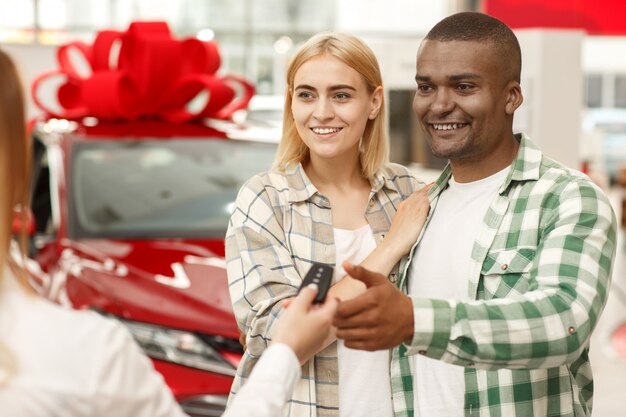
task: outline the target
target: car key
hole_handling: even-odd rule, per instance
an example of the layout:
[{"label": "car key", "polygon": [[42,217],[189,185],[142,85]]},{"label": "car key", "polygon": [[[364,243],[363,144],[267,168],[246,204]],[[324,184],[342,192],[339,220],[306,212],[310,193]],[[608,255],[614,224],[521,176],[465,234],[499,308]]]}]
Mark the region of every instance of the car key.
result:
[{"label": "car key", "polygon": [[332,283],[334,271],[334,267],[330,265],[321,263],[314,263],[309,270],[304,278],[298,291],[310,284],[316,284],[318,287],[318,292],[313,302],[315,304],[319,304],[324,302],[327,293]]}]

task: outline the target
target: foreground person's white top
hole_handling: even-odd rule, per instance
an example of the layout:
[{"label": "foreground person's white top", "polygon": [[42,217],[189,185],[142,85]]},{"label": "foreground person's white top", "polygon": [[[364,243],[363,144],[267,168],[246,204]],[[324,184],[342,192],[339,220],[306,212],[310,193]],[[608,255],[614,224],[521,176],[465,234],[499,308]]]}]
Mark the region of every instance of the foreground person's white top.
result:
[{"label": "foreground person's white top", "polygon": [[[4,385],[0,385],[0,416],[8,417],[186,417],[159,373],[155,371],[150,361],[121,324],[92,312],[65,309],[37,296],[30,296],[21,289],[7,269],[0,287],[0,341],[11,353],[18,370]],[[280,415],[300,376],[300,365],[294,352],[287,345],[273,344],[263,355],[247,383],[224,416],[233,417],[253,416],[267,417]],[[5,364],[0,362],[0,380],[4,378]]]},{"label": "foreground person's white top", "polygon": [[300,378],[301,372],[300,365],[296,356],[291,348],[283,344],[272,344],[263,354],[255,366],[249,378],[246,382],[222,417],[272,417],[281,416],[286,403],[290,398],[297,382]]},{"label": "foreground person's white top", "polygon": [[[75,417],[166,417],[186,416],[175,400],[160,374],[155,371],[151,363],[121,324],[92,312],[65,309],[39,297],[26,294],[6,269],[0,291],[0,340],[12,355],[17,368],[15,373],[5,384],[0,386],[0,414],[4,417],[48,417],[52,416]],[[0,362],[0,372],[4,373],[7,368]]]}]

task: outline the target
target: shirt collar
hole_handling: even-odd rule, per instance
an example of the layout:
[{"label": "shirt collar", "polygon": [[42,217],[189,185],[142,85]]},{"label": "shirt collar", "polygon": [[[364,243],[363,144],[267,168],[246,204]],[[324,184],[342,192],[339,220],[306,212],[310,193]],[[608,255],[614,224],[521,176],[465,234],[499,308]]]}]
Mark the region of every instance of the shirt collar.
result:
[{"label": "shirt collar", "polygon": [[[309,199],[314,195],[320,193],[307,176],[301,163],[289,164],[286,168],[284,173],[289,191],[289,202],[293,203],[305,201]],[[375,194],[383,188],[390,189],[395,189],[391,179],[387,170],[380,168],[370,181],[372,189],[370,193]]]},{"label": "shirt collar", "polygon": [[516,157],[512,165],[512,167],[507,183],[511,181],[520,181],[535,180],[539,179],[540,173],[540,167],[542,159],[542,153],[538,148],[529,138],[525,133],[515,134],[516,139],[521,143]]},{"label": "shirt collar", "polygon": [[[511,165],[511,169],[504,182],[500,188],[498,193],[502,194],[510,186],[512,182],[521,182],[531,180],[537,180],[540,175],[540,167],[542,159],[542,153],[538,148],[525,133],[519,133],[514,135],[520,144],[517,154]],[[437,195],[446,188],[451,175],[451,165],[448,163],[436,181],[434,186],[429,191],[429,196],[433,196]]]},{"label": "shirt collar", "polygon": [[300,162],[296,164],[288,164],[284,173],[289,191],[289,203],[306,201],[319,191],[315,187],[306,174]]}]

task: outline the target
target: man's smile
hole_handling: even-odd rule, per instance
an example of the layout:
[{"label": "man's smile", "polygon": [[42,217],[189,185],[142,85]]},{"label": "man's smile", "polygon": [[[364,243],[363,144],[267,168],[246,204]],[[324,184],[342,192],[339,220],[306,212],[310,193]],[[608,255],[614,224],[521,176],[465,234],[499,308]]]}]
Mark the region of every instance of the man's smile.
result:
[{"label": "man's smile", "polygon": [[429,123],[429,126],[435,130],[442,131],[446,131],[460,129],[468,125],[468,123]]}]

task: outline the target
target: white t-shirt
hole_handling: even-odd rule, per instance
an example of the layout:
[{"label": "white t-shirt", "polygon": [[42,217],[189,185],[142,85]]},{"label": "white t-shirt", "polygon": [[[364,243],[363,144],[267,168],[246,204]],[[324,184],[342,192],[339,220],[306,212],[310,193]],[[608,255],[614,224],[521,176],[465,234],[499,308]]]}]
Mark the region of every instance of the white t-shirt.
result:
[{"label": "white t-shirt", "polygon": [[0,287],[0,340],[13,356],[18,370],[0,389],[0,414],[4,417],[162,417],[185,416],[160,374],[154,370],[151,362],[136,344],[127,330],[118,322],[103,317],[94,312],[65,309],[37,296],[28,296],[18,284],[7,269]]},{"label": "white t-shirt", "polygon": [[[458,183],[451,178],[447,189],[442,192],[410,266],[408,283],[410,295],[418,297],[465,300],[469,298],[468,291],[469,272],[472,248],[487,210],[509,171],[509,167],[489,177],[470,183]],[[465,390],[464,379],[464,368],[415,354],[413,374],[416,416],[427,417],[445,417],[462,416]]]},{"label": "white t-shirt", "polygon": [[[384,417],[393,415],[389,371],[389,350],[371,352],[346,348],[342,340],[338,340],[337,345],[339,376],[339,413],[341,417]],[[367,225],[359,229],[353,230],[334,229],[334,234],[336,249],[336,258],[335,279],[342,279],[346,273],[342,266],[343,261],[347,260],[355,264],[362,262],[377,246],[370,226]]]}]

